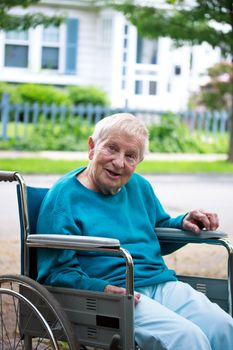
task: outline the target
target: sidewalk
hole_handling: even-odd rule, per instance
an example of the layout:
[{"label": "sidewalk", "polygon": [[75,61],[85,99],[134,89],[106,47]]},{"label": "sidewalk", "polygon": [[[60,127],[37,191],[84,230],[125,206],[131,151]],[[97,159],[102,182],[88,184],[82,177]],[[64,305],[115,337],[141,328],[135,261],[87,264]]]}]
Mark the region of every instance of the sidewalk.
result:
[{"label": "sidewalk", "polygon": [[[45,151],[37,152],[15,151],[0,151],[0,158],[8,158],[12,159],[21,158],[44,158],[58,160],[84,160],[88,159],[87,152],[63,151]],[[172,161],[208,161],[210,162],[218,160],[227,160],[227,154],[198,154],[176,153],[149,153],[145,158],[145,160]]]}]

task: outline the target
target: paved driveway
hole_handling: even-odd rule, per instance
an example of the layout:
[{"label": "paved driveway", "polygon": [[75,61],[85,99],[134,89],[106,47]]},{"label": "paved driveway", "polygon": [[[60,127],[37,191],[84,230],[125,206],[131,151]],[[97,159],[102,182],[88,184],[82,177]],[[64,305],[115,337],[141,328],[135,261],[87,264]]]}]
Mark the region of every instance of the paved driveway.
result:
[{"label": "paved driveway", "polygon": [[[145,177],[152,183],[154,189],[167,211],[173,215],[185,212],[195,208],[201,208],[218,213],[220,218],[221,224],[220,229],[229,233],[233,237],[233,176],[221,175],[149,175]],[[0,183],[0,239],[5,239],[14,240],[19,238],[19,226],[17,212],[17,207],[15,187],[13,183]],[[50,176],[26,175],[24,177],[28,185],[37,186],[51,186],[60,176]]]},{"label": "paved driveway", "polygon": [[170,214],[174,215],[188,211],[192,209],[199,208],[205,209],[205,210],[218,213],[220,220],[220,229],[226,232],[233,237],[233,175],[162,175],[156,176],[148,177],[152,184],[154,189],[164,206]]}]

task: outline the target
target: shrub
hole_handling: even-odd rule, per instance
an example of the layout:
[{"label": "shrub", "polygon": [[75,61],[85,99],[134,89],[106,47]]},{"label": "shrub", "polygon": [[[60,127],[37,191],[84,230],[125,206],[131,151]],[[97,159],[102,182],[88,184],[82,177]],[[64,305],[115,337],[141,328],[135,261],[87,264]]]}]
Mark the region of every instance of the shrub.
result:
[{"label": "shrub", "polygon": [[73,135],[65,135],[62,137],[57,138],[52,135],[45,137],[41,135],[35,134],[31,137],[29,136],[23,139],[9,139],[6,141],[2,141],[0,138],[0,150],[8,150],[10,149],[15,150],[40,151],[49,150],[53,150],[60,151],[58,150],[67,151],[87,151],[87,140],[78,139]]},{"label": "shrub", "polygon": [[26,102],[33,103],[37,102],[41,104],[45,103],[49,105],[53,103],[58,104],[67,104],[68,102],[67,93],[63,90],[50,86],[34,84],[20,84],[17,88],[17,92],[19,96],[21,102]]},{"label": "shrub", "polygon": [[0,82],[0,101],[2,98],[3,94],[5,94],[9,95],[10,101],[11,103],[15,103],[19,102],[19,97],[17,93],[17,91],[15,85],[13,85],[6,83],[2,82],[1,84]]},{"label": "shrub", "polygon": [[27,102],[31,104],[37,102],[41,104],[45,103],[49,105],[53,103],[60,105],[61,104],[67,105],[88,104],[104,106],[110,105],[106,93],[100,89],[94,86],[70,86],[66,88],[60,89],[53,86],[48,85],[34,84],[21,84],[15,85],[7,83],[0,83],[0,100],[4,92],[10,96],[10,103],[25,103]]},{"label": "shrub", "polygon": [[33,151],[52,150],[75,151],[87,151],[87,144],[88,136],[92,135],[93,129],[93,125],[88,125],[87,121],[78,122],[78,120],[75,121],[75,125],[71,128],[69,121],[70,120],[66,120],[64,124],[56,124],[55,127],[49,122],[46,124],[41,123],[36,126],[30,124],[27,129],[27,131],[25,134],[25,127],[22,122],[19,126],[18,134],[16,137],[15,132],[14,123],[9,123],[9,131],[8,140],[4,141],[0,139],[0,149],[5,150],[9,149]]},{"label": "shrub", "polygon": [[171,114],[167,114],[162,116],[159,124],[155,124],[149,127],[150,141],[150,150],[153,152],[175,152],[173,153],[182,152],[195,152],[200,153],[204,152],[203,148],[201,143],[194,139],[190,134],[190,132],[186,124],[182,123],[178,115]]},{"label": "shrub", "polygon": [[91,104],[96,105],[107,106],[109,103],[106,93],[98,88],[94,86],[70,86],[67,88],[68,92],[69,100],[72,102],[70,103],[75,105],[79,104]]}]

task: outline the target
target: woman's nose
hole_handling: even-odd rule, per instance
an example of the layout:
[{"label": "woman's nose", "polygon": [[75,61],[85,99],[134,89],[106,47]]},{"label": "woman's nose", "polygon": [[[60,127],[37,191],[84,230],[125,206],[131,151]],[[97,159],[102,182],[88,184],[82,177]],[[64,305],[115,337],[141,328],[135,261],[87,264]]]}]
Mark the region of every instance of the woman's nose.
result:
[{"label": "woman's nose", "polygon": [[118,167],[121,168],[125,167],[124,166],[124,164],[125,158],[124,160],[124,155],[123,155],[119,153],[114,157],[113,162],[113,164]]}]

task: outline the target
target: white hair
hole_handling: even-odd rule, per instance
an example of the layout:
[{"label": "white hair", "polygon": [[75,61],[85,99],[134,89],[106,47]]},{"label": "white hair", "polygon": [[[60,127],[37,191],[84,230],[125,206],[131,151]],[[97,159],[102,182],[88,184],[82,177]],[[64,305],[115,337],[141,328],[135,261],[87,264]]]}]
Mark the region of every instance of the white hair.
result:
[{"label": "white hair", "polygon": [[95,144],[96,145],[104,140],[112,133],[116,131],[125,133],[129,135],[129,136],[133,136],[139,141],[141,145],[140,154],[141,159],[143,159],[145,154],[148,153],[149,142],[149,138],[148,131],[146,127],[143,122],[133,115],[128,113],[117,113],[104,118],[97,123],[95,127],[94,131],[92,135],[92,138]]}]

